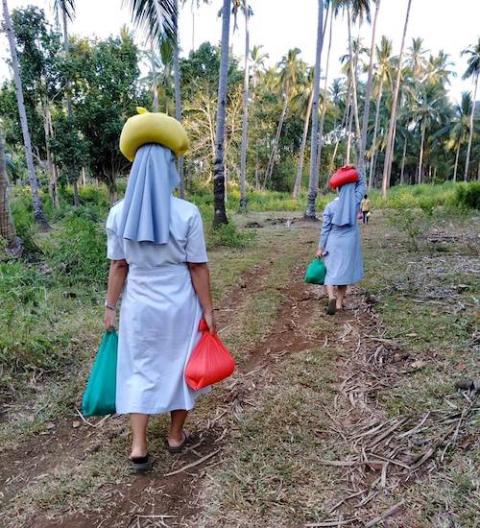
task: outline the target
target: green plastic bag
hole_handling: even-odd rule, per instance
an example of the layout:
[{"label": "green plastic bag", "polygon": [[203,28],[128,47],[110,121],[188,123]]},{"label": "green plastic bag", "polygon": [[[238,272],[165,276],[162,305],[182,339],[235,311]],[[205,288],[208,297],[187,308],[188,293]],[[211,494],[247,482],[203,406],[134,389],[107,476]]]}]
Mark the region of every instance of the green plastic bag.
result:
[{"label": "green plastic bag", "polygon": [[82,400],[82,414],[85,416],[104,416],[110,414],[114,414],[116,410],[115,402],[116,398],[116,379],[118,338],[117,334],[114,330],[105,333],[94,361]]},{"label": "green plastic bag", "polygon": [[315,258],[308,266],[305,274],[304,281],[307,283],[322,285],[324,284],[326,273],[326,268],[325,264],[323,260],[319,258]]}]

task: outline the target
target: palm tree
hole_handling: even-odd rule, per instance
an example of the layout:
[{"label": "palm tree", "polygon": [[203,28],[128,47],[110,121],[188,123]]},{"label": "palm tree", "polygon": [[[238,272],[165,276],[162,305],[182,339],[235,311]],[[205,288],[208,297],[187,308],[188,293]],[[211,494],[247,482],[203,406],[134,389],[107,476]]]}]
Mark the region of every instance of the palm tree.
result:
[{"label": "palm tree", "polygon": [[0,127],[0,238],[3,238],[6,242],[7,253],[13,256],[20,256],[22,252],[23,248],[21,239],[16,236],[15,226],[9,205],[8,196],[8,183],[5,154],[3,134]]},{"label": "palm tree", "polygon": [[308,74],[306,83],[302,87],[302,91],[295,97],[294,102],[298,103],[298,105],[304,112],[304,126],[301,143],[299,151],[299,157],[297,167],[297,173],[292,194],[293,198],[298,198],[300,192],[303,173],[305,150],[308,138],[309,126],[313,103],[314,92],[313,88],[314,78],[314,70],[310,69]]},{"label": "palm tree", "polygon": [[462,51],[462,55],[468,55],[468,66],[463,76],[464,79],[473,78],[474,82],[472,101],[472,109],[470,117],[470,128],[468,142],[466,159],[464,176],[464,180],[467,181],[468,177],[470,158],[471,151],[474,132],[474,120],[476,108],[476,98],[480,73],[480,37],[477,43]]},{"label": "palm tree", "polygon": [[195,50],[195,11],[199,9],[202,3],[203,4],[210,4],[211,0],[181,0],[182,6],[185,6],[189,1],[190,3],[191,12],[192,18],[192,38],[191,51]]},{"label": "palm tree", "polygon": [[370,13],[371,11],[370,0],[336,0],[336,14],[341,8],[346,14],[347,18],[348,38],[349,64],[351,83],[351,95],[353,116],[355,120],[356,139],[360,139],[361,135],[359,116],[358,104],[357,87],[358,83],[356,67],[358,63],[358,47],[354,55],[352,29],[352,23],[357,21],[361,24],[365,18],[370,22]]},{"label": "palm tree", "polygon": [[246,182],[248,141],[249,109],[250,87],[249,68],[250,46],[249,19],[253,14],[253,11],[246,0],[242,0],[241,7],[244,15],[245,23],[245,44],[244,67],[244,80],[243,103],[242,137],[241,150],[240,190],[240,209],[245,212],[247,208]]},{"label": "palm tree", "polygon": [[419,157],[417,179],[417,183],[423,183],[424,166],[423,166],[425,150],[425,143],[428,131],[434,122],[439,122],[442,115],[442,110],[441,106],[444,101],[444,95],[443,88],[436,84],[424,84],[418,83],[414,88],[412,95],[411,113],[413,117],[412,122],[420,130],[420,140]]},{"label": "palm tree", "polygon": [[270,179],[272,175],[276,156],[284,121],[286,117],[293,90],[296,84],[299,73],[299,62],[298,57],[301,52],[299,48],[289,49],[286,56],[283,57],[280,63],[281,70],[279,80],[281,95],[283,99],[282,111],[278,123],[277,128],[264,179],[264,187]]},{"label": "palm tree", "polygon": [[43,211],[43,207],[39,191],[39,183],[37,178],[33,161],[33,155],[29,128],[23,94],[23,88],[18,58],[16,48],[16,39],[7,3],[7,0],[2,0],[4,21],[5,29],[9,45],[16,92],[17,103],[24,143],[28,175],[32,195],[34,216],[35,220],[42,229],[49,229],[48,223]]},{"label": "palm tree", "polygon": [[[69,52],[68,20],[72,20],[75,13],[75,0],[54,0],[54,9],[56,14],[60,13],[62,18],[63,38],[63,45],[65,56],[68,56]],[[67,88],[65,102],[68,120],[71,122],[73,118],[72,104],[69,89],[69,84],[67,81]],[[73,184],[74,206],[79,207],[78,177],[73,179]],[[80,170],[79,166],[78,170]]]},{"label": "palm tree", "polygon": [[412,44],[408,50],[408,60],[407,62],[411,72],[413,79],[418,80],[424,75],[427,66],[427,62],[426,55],[429,51],[423,48],[424,41],[423,38],[412,38]]},{"label": "palm tree", "polygon": [[318,175],[317,166],[318,144],[318,120],[319,114],[318,110],[320,83],[320,67],[324,33],[323,28],[323,0],[318,0],[317,44],[316,45],[316,57],[314,75],[313,94],[312,117],[311,144],[310,173],[308,199],[307,209],[305,213],[305,217],[311,219],[316,219],[316,199],[318,191]]},{"label": "palm tree", "polygon": [[[347,115],[346,121],[347,125],[347,134],[346,163],[349,164],[350,160],[352,136],[356,139],[360,139],[360,132],[358,114],[358,103],[356,103],[356,86],[358,83],[358,63],[361,55],[369,51],[362,44],[360,38],[354,40],[352,44],[349,44],[349,50],[347,54],[340,57],[340,62],[344,64],[344,72],[348,80],[347,101],[346,109]],[[355,124],[355,133],[352,132],[354,122]]]},{"label": "palm tree", "polygon": [[259,74],[264,70],[265,66],[265,61],[270,56],[266,53],[262,52],[263,45],[255,45],[252,49],[250,56],[250,61],[252,73],[253,83],[253,88],[255,89],[257,85]]},{"label": "palm tree", "polygon": [[376,36],[376,30],[378,17],[380,8],[381,0],[374,0],[376,5],[375,13],[373,21],[369,63],[367,83],[365,97],[365,102],[362,127],[362,132],[360,146],[359,160],[361,165],[363,166],[366,147],[367,145],[367,134],[370,110],[370,103],[372,91],[373,73],[374,56]]},{"label": "palm tree", "polygon": [[222,17],[221,53],[219,79],[217,111],[214,170],[214,214],[213,225],[217,226],[228,223],[225,206],[225,129],[227,98],[227,82],[229,59],[229,45],[230,23],[231,0],[223,0]]},{"label": "palm tree", "polygon": [[396,82],[393,97],[391,113],[387,140],[382,185],[382,196],[386,199],[387,191],[390,185],[391,171],[393,160],[395,133],[396,118],[402,71],[402,62],[406,35],[411,8],[412,0],[408,0],[407,8],[398,62],[398,66]]},{"label": "palm tree", "polygon": [[372,142],[372,151],[368,183],[368,188],[371,190],[376,167],[376,148],[380,117],[380,112],[384,85],[391,80],[391,64],[392,42],[386,36],[382,36],[380,46],[375,47],[378,61],[376,75],[376,82],[378,83],[377,92],[375,117],[375,121]]},{"label": "palm tree", "polygon": [[453,181],[457,182],[458,168],[461,148],[468,140],[470,128],[470,119],[473,102],[472,101],[471,94],[463,91],[461,101],[455,108],[455,117],[450,126],[450,138],[447,147],[455,150],[455,161],[454,166]]},{"label": "palm tree", "polygon": [[[323,145],[324,126],[327,107],[327,95],[328,89],[329,71],[333,34],[333,24],[335,12],[334,12],[332,0],[329,0],[327,7],[326,19],[328,16],[328,8],[331,8],[329,23],[329,31],[328,48],[326,57],[326,61],[324,77],[324,85],[323,89],[324,97],[324,104],[322,105],[320,118],[319,131],[319,142],[317,158],[317,169],[319,172]],[[323,29],[327,29],[325,25]],[[325,37],[325,30],[324,35]]]},{"label": "palm tree", "polygon": [[[179,11],[178,0],[123,0],[128,1],[135,22],[138,26],[143,27],[147,30],[150,37],[157,40],[160,49],[170,49],[164,56],[172,55],[174,76],[175,106],[175,116],[178,121],[182,120],[181,80],[179,54],[178,29],[178,15]],[[184,197],[185,190],[184,173],[184,157],[179,157],[177,161],[178,171],[180,178],[180,197]]]}]

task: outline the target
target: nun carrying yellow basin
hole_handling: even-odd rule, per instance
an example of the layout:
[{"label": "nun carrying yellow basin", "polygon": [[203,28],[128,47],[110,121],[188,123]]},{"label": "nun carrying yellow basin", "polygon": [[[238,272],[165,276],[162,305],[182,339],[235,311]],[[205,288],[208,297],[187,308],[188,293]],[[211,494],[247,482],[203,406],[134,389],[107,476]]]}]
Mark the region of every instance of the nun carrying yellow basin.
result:
[{"label": "nun carrying yellow basin", "polygon": [[125,156],[133,162],[124,199],[112,207],[107,221],[108,257],[111,261],[104,319],[106,329],[115,326],[117,303],[122,294],[120,311],[116,406],[117,413],[130,414],[133,438],[130,458],[136,471],[148,470],[151,465],[147,443],[147,428],[149,415],[171,412],[171,425],[166,444],[169,451],[178,453],[184,446],[189,436],[183,428],[188,411],[192,409],[200,392],[191,390],[186,383],[184,373],[186,364],[199,337],[198,328],[201,318],[205,319],[211,332],[215,332],[206,250],[201,216],[196,206],[173,196],[172,192],[179,182],[174,153],[183,154],[188,147],[188,139],[181,124],[166,115],[144,112],[128,120],[122,132],[120,146]]}]

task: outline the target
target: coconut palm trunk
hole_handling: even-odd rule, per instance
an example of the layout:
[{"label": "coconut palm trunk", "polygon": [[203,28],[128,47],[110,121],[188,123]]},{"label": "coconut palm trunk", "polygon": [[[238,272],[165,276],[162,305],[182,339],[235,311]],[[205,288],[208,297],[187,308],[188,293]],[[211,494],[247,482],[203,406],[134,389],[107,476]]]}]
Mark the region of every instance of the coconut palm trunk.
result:
[{"label": "coconut palm trunk", "polygon": [[423,169],[424,151],[426,130],[426,126],[422,123],[421,132],[421,139],[419,157],[418,179],[418,184],[423,183]]},{"label": "coconut palm trunk", "polygon": [[347,137],[347,141],[346,156],[345,163],[350,165],[351,151],[352,134],[353,122],[353,115],[354,111],[352,101],[352,94],[350,90],[349,94],[348,113]]},{"label": "coconut palm trunk", "polygon": [[288,105],[289,99],[287,93],[284,93],[284,103],[281,115],[278,123],[275,137],[271,152],[265,173],[263,185],[264,189],[271,178],[273,173],[273,169],[275,164],[275,159],[278,148],[279,143],[284,121],[288,110]]},{"label": "coconut palm trunk", "polygon": [[[324,126],[327,106],[326,103],[326,99],[328,87],[330,61],[331,53],[332,42],[333,28],[334,12],[333,7],[330,13],[329,32],[328,51],[327,51],[325,71],[324,85],[324,89],[325,99],[321,111],[319,127],[319,135],[317,161],[317,170],[319,173],[321,160],[323,145],[324,143],[323,138]],[[327,6],[330,7],[330,4]]]},{"label": "coconut palm trunk", "polygon": [[310,123],[310,119],[312,110],[314,93],[312,89],[309,98],[305,118],[304,126],[301,145],[300,147],[296,178],[292,195],[294,199],[298,197],[300,193],[303,174],[305,151],[308,138],[308,132]]},{"label": "coconut palm trunk", "polygon": [[404,172],[406,159],[407,147],[407,137],[405,137],[403,150],[401,167],[400,182],[401,185],[405,184],[404,183]]},{"label": "coconut palm trunk", "polygon": [[350,72],[352,92],[352,104],[355,121],[356,138],[359,139],[361,135],[359,119],[358,103],[357,90],[357,76],[356,71],[357,57],[353,55],[352,32],[352,16],[350,4],[347,10],[348,41],[349,51]]},{"label": "coconut palm trunk", "polygon": [[154,43],[153,39],[150,39],[150,48],[151,52],[150,63],[151,70],[152,86],[151,85],[153,100],[153,108],[154,112],[159,112],[159,102],[157,84],[157,75],[155,61],[155,50]]},{"label": "coconut palm trunk", "polygon": [[3,135],[0,129],[0,238],[6,239],[6,252],[12,256],[20,256],[22,252],[23,248],[21,239],[17,237],[15,226],[9,205],[8,194],[8,182]]},{"label": "coconut palm trunk", "polygon": [[372,189],[373,179],[373,175],[375,174],[377,157],[377,153],[376,144],[378,132],[380,114],[381,102],[383,94],[383,84],[384,80],[382,75],[380,80],[379,91],[377,96],[376,107],[375,120],[373,136],[372,141],[372,145],[374,150],[372,156],[372,160],[370,166],[368,185],[368,189]]},{"label": "coconut palm trunk", "polygon": [[412,0],[408,0],[407,11],[404,26],[398,64],[398,69],[392,105],[387,141],[382,184],[382,194],[383,198],[386,198],[388,189],[390,186],[392,163],[393,163],[394,141],[396,126],[396,119],[397,111],[400,89],[401,79],[402,61],[405,42],[411,8]]},{"label": "coconut palm trunk", "polygon": [[[178,21],[179,17],[177,17],[176,37],[176,41],[174,49],[173,61],[174,71],[175,106],[175,116],[178,121],[182,121],[182,115],[183,111],[182,107],[181,88],[181,76],[179,54],[179,36]],[[182,156],[177,159],[177,165],[180,181],[179,193],[181,198],[184,198],[185,194],[185,185],[184,162],[184,157]],[[176,0],[176,10],[178,14],[178,0]]]},{"label": "coconut palm trunk", "polygon": [[214,169],[214,216],[213,225],[217,226],[228,223],[225,205],[225,129],[227,98],[227,83],[229,59],[229,44],[230,22],[231,0],[223,0],[222,19],[221,56],[220,65],[218,95],[217,121],[216,126],[215,152]]},{"label": "coconut palm trunk", "polygon": [[472,143],[474,132],[474,119],[476,108],[476,98],[478,86],[479,77],[478,73],[475,77],[475,81],[473,93],[473,98],[472,111],[470,117],[469,133],[469,137],[467,146],[467,150],[465,168],[464,177],[464,181],[468,181],[468,176]]},{"label": "coconut palm trunk", "polygon": [[459,159],[461,145],[461,142],[459,140],[458,145],[456,151],[455,161],[453,178],[453,182],[457,182],[457,178]]},{"label": "coconut palm trunk", "polygon": [[24,144],[27,167],[28,177],[31,189],[34,215],[35,221],[44,229],[49,229],[48,223],[43,211],[43,207],[39,191],[39,183],[35,171],[31,141],[31,139],[26,112],[23,93],[23,89],[15,41],[16,40],[10,15],[7,4],[7,0],[2,0],[4,23],[10,50],[16,93],[17,104],[19,113]]},{"label": "coconut palm trunk", "polygon": [[373,70],[375,46],[377,21],[380,8],[381,0],[376,0],[376,6],[372,29],[372,35],[370,51],[370,58],[369,62],[368,75],[365,98],[365,104],[363,117],[362,130],[360,145],[359,165],[363,166],[365,161],[364,158],[367,145],[367,135],[370,109],[370,105],[373,83]]},{"label": "coconut palm trunk", "polygon": [[318,108],[319,102],[321,58],[323,43],[323,10],[324,4],[323,0],[318,0],[317,42],[316,45],[316,57],[314,73],[312,116],[311,141],[310,176],[307,209],[305,213],[305,217],[312,220],[316,219],[316,199],[318,192],[318,175],[317,166],[318,144],[318,127],[319,115]]},{"label": "coconut palm trunk", "polygon": [[[64,2],[61,9],[62,13],[63,35],[63,45],[65,56],[68,56],[69,52],[68,27],[68,17],[67,8]],[[73,189],[74,207],[78,207],[80,203],[78,185],[78,179],[79,175],[78,173],[73,176],[73,183],[72,181]],[[70,83],[67,82],[67,93],[65,101],[67,113],[68,120],[71,122],[73,119],[72,101],[69,93],[69,89]]]},{"label": "coconut palm trunk", "polygon": [[248,141],[249,111],[249,99],[250,95],[249,91],[250,87],[249,74],[250,37],[249,28],[249,18],[250,14],[248,5],[245,5],[244,13],[245,23],[245,46],[244,69],[244,81],[243,104],[242,138],[241,149],[240,185],[240,210],[246,213],[247,207],[247,195],[246,191],[247,175],[247,163]]}]

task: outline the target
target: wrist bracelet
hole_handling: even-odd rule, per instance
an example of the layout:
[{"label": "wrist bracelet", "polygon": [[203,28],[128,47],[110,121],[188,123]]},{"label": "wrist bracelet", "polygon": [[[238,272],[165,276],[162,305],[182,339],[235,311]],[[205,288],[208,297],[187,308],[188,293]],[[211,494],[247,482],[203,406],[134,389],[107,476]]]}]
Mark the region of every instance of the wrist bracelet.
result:
[{"label": "wrist bracelet", "polygon": [[112,311],[116,311],[116,306],[111,304],[110,304],[106,301],[104,307],[105,305],[105,308],[110,310]]}]

